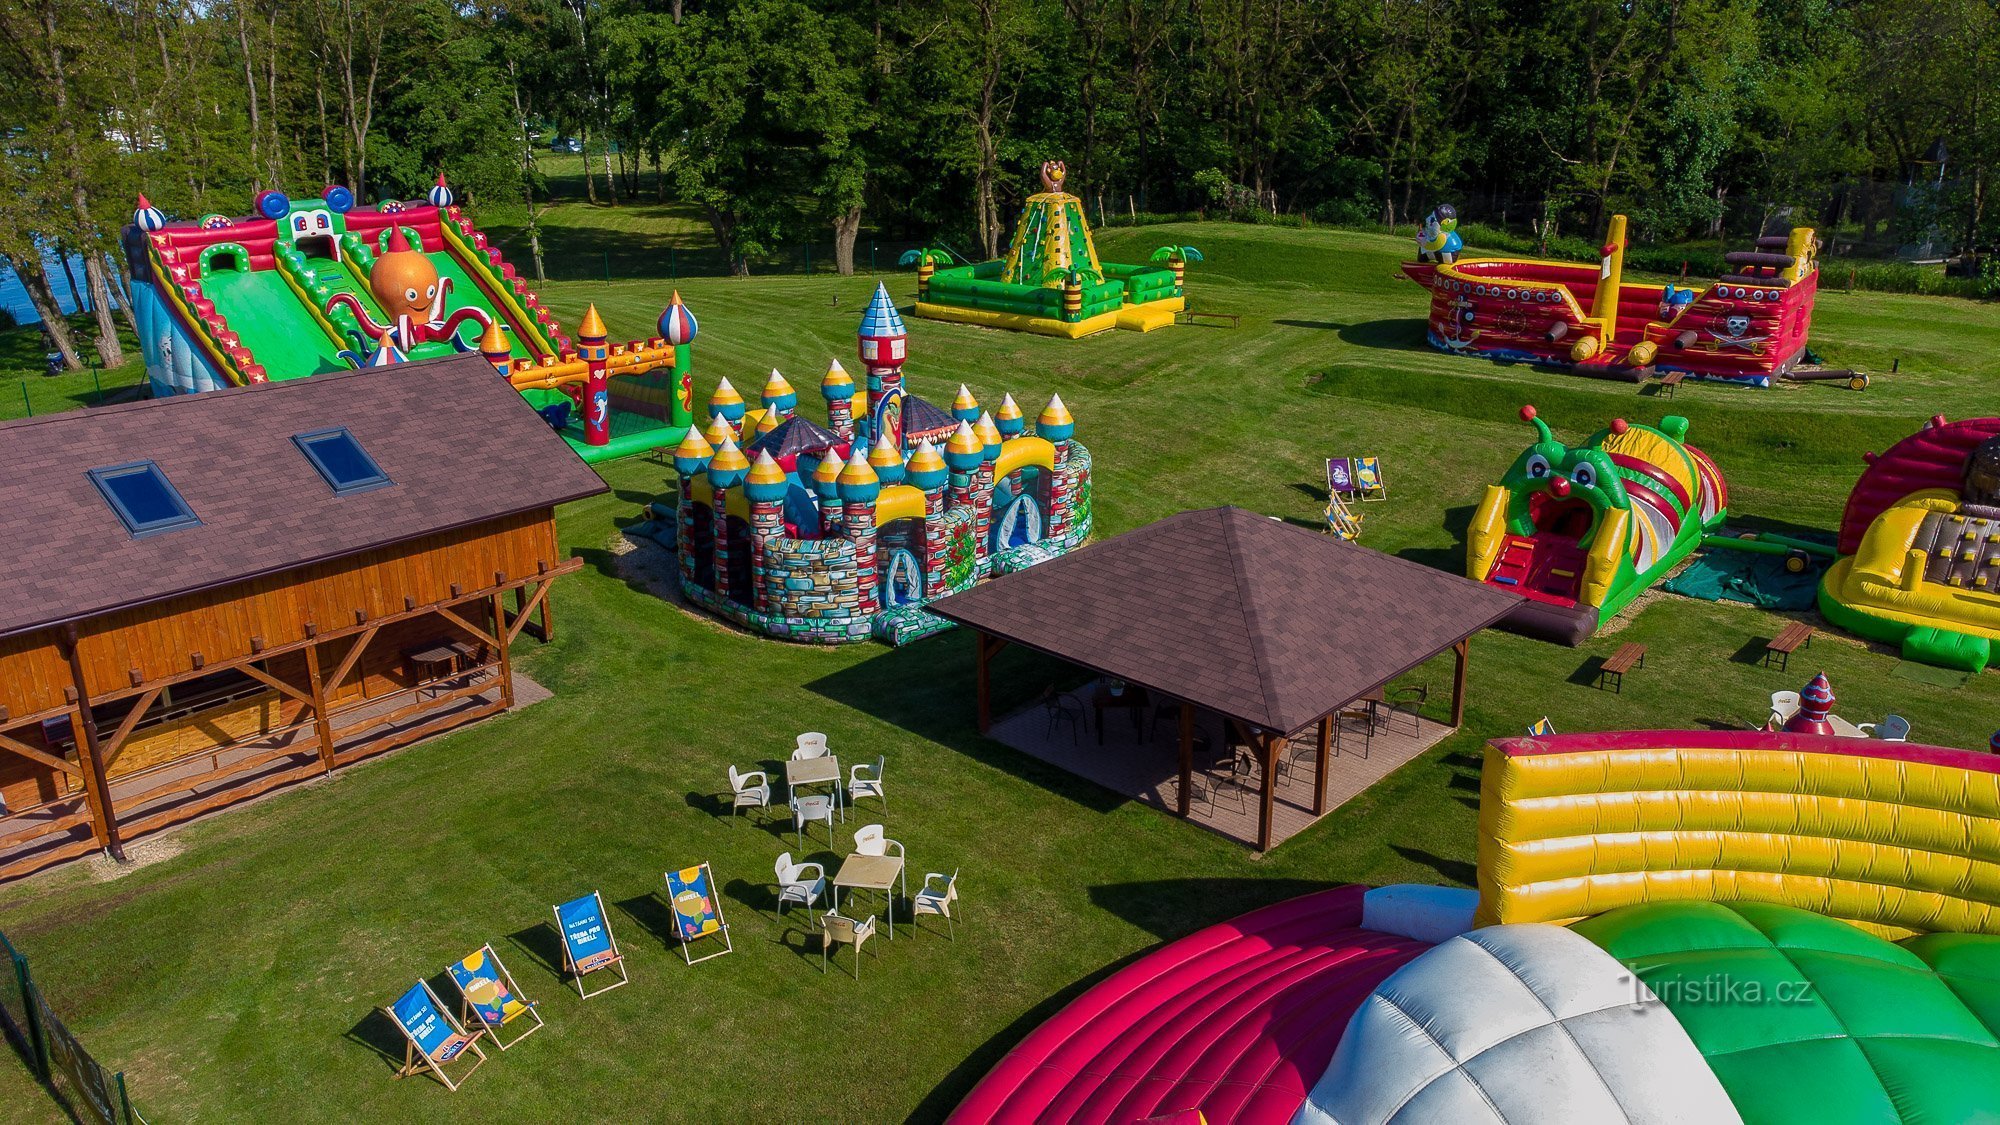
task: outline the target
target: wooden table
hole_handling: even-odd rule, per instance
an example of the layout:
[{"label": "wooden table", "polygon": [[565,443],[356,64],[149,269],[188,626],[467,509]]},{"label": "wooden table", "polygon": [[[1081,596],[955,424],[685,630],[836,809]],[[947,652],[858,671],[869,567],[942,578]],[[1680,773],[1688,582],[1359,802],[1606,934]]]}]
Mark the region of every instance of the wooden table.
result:
[{"label": "wooden table", "polygon": [[1097,726],[1098,740],[1101,747],[1104,743],[1105,711],[1125,708],[1130,711],[1136,739],[1139,735],[1146,708],[1150,706],[1150,700],[1144,688],[1128,684],[1120,694],[1113,695],[1106,685],[1100,682],[1093,694],[1092,700]]},{"label": "wooden table", "polygon": [[[413,681],[418,689],[447,680],[463,671],[467,664],[477,656],[477,650],[466,642],[454,640],[440,640],[423,646],[404,650],[402,657],[411,668]],[[442,666],[445,670],[443,676],[431,675],[432,670]]]},{"label": "wooden table", "polygon": [[801,786],[825,784],[832,784],[836,809],[840,810],[844,822],[844,806],[841,800],[841,776],[839,763],[836,755],[828,754],[815,758],[788,760],[785,764],[785,771],[788,788],[794,791]]},{"label": "wooden table", "polygon": [[852,854],[843,861],[833,880],[834,892],[834,911],[839,909],[839,893],[840,889],[882,891],[885,896],[887,921],[890,939],[894,940],[894,900],[893,889],[901,876],[904,865],[903,857],[888,855],[879,856]]}]

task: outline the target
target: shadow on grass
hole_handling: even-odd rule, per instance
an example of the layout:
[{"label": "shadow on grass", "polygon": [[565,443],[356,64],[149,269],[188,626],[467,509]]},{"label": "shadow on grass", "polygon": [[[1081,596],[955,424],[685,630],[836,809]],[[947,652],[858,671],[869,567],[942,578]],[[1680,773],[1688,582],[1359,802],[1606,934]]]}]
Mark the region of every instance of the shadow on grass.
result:
[{"label": "shadow on grass", "polygon": [[[1733,663],[1755,666],[1765,665],[1768,657],[1768,643],[1774,638],[1770,636],[1753,636],[1728,658]],[[1772,664],[1773,669],[1777,670],[1776,664]]]},{"label": "shadow on grass", "polygon": [[1440,856],[1421,849],[1392,844],[1390,848],[1405,859],[1429,868],[1452,884],[1466,886],[1475,886],[1477,881],[1477,866],[1472,863]]},{"label": "shadow on grass", "polygon": [[1422,318],[1385,318],[1340,327],[1339,337],[1343,342],[1365,347],[1393,350],[1419,350],[1427,347],[1428,320]]},{"label": "shadow on grass", "polygon": [[[1279,901],[1327,889],[1333,884],[1293,879],[1262,880],[1220,877],[1154,881],[1093,886],[1089,892],[1093,904],[1166,940],[1178,939],[1199,929]],[[911,1112],[908,1121],[943,1121],[971,1090],[1020,1041],[1090,989],[1160,947],[1156,945],[1135,952],[1104,967],[1044,999],[972,1051]]]},{"label": "shadow on grass", "polygon": [[507,936],[508,940],[551,974],[560,983],[565,981],[566,974],[563,967],[563,949],[560,935],[551,921],[543,921]]},{"label": "shadow on grass", "polygon": [[680,942],[673,912],[659,892],[648,892],[611,903],[642,930],[659,941],[669,951],[677,950]]},{"label": "shadow on grass", "polygon": [[1344,331],[1351,326],[1334,322],[1313,321],[1292,319],[1276,319],[1272,323],[1279,326],[1306,329],[1328,331]]},{"label": "shadow on grass", "polygon": [[[890,651],[807,683],[804,687],[826,698],[873,716],[976,761],[1033,783],[1058,796],[1099,813],[1126,805],[1130,799],[977,733],[975,720],[971,633],[958,629]],[[997,720],[1032,703],[1046,684],[1070,684],[1082,675],[1073,665],[1011,645],[996,657],[992,669],[992,715]]]},{"label": "shadow on grass", "polygon": [[1591,656],[1586,658],[1566,680],[1570,684],[1593,688],[1599,687],[1603,666],[1606,660],[1605,656]]},{"label": "shadow on grass", "polygon": [[356,1024],[346,1032],[346,1038],[366,1048],[378,1056],[393,1069],[400,1069],[405,1061],[406,1038],[383,1008],[373,1008]]}]

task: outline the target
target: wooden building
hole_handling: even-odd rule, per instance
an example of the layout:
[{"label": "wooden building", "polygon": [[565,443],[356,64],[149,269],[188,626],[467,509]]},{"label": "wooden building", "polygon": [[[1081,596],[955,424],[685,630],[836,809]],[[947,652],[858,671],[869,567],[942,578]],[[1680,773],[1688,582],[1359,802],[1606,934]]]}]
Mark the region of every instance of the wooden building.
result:
[{"label": "wooden building", "polygon": [[605,490],[600,480],[478,354],[0,424],[0,534],[9,564],[0,574],[0,880],[100,849],[119,855],[124,841],[505,709],[514,701],[508,645],[523,632],[548,639],[551,582],[582,564],[563,555],[555,536],[554,507]]}]

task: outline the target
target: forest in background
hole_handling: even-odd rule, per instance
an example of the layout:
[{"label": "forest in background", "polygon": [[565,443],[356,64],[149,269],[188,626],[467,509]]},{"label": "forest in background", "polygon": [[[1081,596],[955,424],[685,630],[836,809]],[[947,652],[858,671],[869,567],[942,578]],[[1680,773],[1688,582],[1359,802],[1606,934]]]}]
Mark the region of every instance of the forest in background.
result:
[{"label": "forest in background", "polygon": [[519,210],[539,274],[538,215],[550,196],[540,164],[558,139],[582,146],[588,202],[602,206],[670,200],[697,208],[735,270],[783,243],[832,237],[837,269],[850,271],[861,231],[907,240],[946,237],[993,257],[1042,159],[1066,159],[1072,187],[1097,211],[1413,226],[1437,201],[1455,201],[1463,216],[1539,239],[1594,238],[1609,211],[1631,214],[1637,239],[1721,238],[1788,222],[1820,226],[1839,251],[1943,257],[1978,252],[2000,238],[2000,208],[1990,201],[2000,137],[2000,0],[1175,0],[93,0],[13,0],[0,8],[0,120],[11,122],[0,170],[0,252],[38,303],[53,301],[39,250],[82,251],[102,362],[121,363],[109,291],[124,284],[113,248],[141,190],[173,217],[243,213],[265,187],[301,194],[342,182],[364,200],[419,197],[442,172],[468,207]]}]

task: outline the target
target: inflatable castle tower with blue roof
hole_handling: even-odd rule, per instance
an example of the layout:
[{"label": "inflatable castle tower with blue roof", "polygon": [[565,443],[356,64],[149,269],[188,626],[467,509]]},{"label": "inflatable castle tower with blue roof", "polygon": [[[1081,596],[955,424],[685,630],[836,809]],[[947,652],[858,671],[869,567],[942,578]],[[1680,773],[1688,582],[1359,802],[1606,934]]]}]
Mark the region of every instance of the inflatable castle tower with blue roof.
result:
[{"label": "inflatable castle tower with blue roof", "polygon": [[828,421],[822,426],[797,413],[798,394],[778,371],[772,371],[754,411],[725,378],[710,399],[707,430],[692,429],[673,455],[680,486],[678,505],[667,515],[684,595],[713,613],[774,637],[814,643],[850,643],[878,636],[894,645],[950,627],[923,607],[984,578],[1055,557],[1088,539],[1091,523],[1090,458],[1060,397],[1052,397],[1032,426],[1010,394],[991,412],[962,385],[948,411],[903,390],[908,331],[885,287],[878,285],[857,333],[866,393],[858,404],[856,382],[836,359],[820,383]]}]

